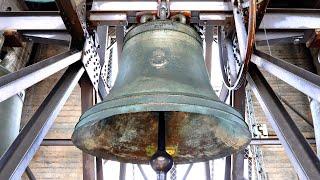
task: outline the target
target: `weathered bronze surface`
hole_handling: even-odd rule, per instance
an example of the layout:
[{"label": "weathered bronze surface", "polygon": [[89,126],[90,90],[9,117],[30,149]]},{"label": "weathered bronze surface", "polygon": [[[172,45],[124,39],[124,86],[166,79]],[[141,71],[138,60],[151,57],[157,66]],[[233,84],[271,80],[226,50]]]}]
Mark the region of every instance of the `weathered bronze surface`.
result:
[{"label": "weathered bronze surface", "polygon": [[219,101],[210,84],[203,57],[202,41],[198,34],[189,26],[175,22],[167,21],[153,21],[138,26],[127,33],[119,66],[119,72],[115,84],[106,100],[96,105],[83,114],[75,128],[72,138],[75,145],[87,153],[107,159],[133,163],[148,163],[150,158],[157,149],[157,141],[158,111],[165,111],[166,126],[166,148],[168,153],[172,155],[175,163],[188,163],[209,160],[229,155],[245,147],[250,142],[250,134],[242,116],[231,107]]}]

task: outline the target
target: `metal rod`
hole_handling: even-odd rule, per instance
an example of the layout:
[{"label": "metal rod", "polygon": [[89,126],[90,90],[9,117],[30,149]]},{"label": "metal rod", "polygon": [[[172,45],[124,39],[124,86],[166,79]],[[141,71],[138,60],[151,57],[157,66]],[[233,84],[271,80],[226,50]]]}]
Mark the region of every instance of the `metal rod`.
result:
[{"label": "metal rod", "polygon": [[231,180],[231,156],[227,156],[225,159],[225,169],[224,180]]},{"label": "metal rod", "polygon": [[303,93],[319,101],[320,101],[320,76],[319,76],[301,68],[289,63],[282,60],[274,57],[258,50],[257,49],[252,57],[251,61],[255,64],[260,68],[268,72],[289,84]]},{"label": "metal rod", "polygon": [[[318,179],[320,176],[320,162],[319,160],[306,140],[278,98],[259,70],[255,64],[251,64],[249,72],[250,75],[247,76],[248,81],[262,108],[268,120],[271,124],[286,152],[297,173],[301,179]],[[281,76],[285,76],[284,74]]]},{"label": "metal rod", "polygon": [[[157,11],[157,7],[158,5],[157,1],[119,1],[115,0],[117,1],[94,1],[92,4],[92,11],[100,11],[104,12],[113,11],[122,11],[120,12],[127,11]],[[174,1],[170,1],[170,11],[218,11],[231,11],[230,6],[230,2],[226,2],[202,1],[176,1],[172,0]]]},{"label": "metal rod", "polygon": [[164,151],[166,150],[165,147],[166,146],[165,141],[165,132],[166,134],[165,127],[166,125],[164,113],[165,112],[161,111],[159,112],[158,129],[158,151]]},{"label": "metal rod", "polygon": [[40,106],[26,125],[21,131],[15,140],[6,152],[2,157],[0,161],[0,179],[20,179],[23,173],[36,152],[40,145],[43,139],[49,130],[57,116],[78,82],[80,78],[84,72],[84,68],[75,64],[67,69],[64,74]]},{"label": "metal rod", "polygon": [[103,165],[102,160],[103,162],[102,158],[96,157],[96,170],[97,178],[95,179],[99,180],[103,180],[104,179],[103,176]]},{"label": "metal rod", "polygon": [[[264,139],[254,138],[256,139],[252,139],[250,143],[250,145],[281,145],[281,143],[279,139],[277,138],[265,138],[267,139],[263,138]],[[316,142],[314,138],[310,138],[306,139],[309,144],[316,144]]]},{"label": "metal rod", "polygon": [[308,124],[312,127],[314,127],[312,121],[310,120],[308,120],[308,118],[297,110],[297,109],[292,106],[288,101],[283,98],[278,94],[276,92],[277,97],[290,109],[297,115],[302,119]]},{"label": "metal rod", "polygon": [[0,102],[1,102],[14,95],[39,82],[44,79],[76,62],[80,60],[81,56],[81,52],[72,50],[47,59],[39,62],[35,64],[31,65],[20,70],[1,77],[0,78]]},{"label": "metal rod", "polygon": [[29,167],[30,166],[28,166],[25,171],[29,179],[30,180],[36,180],[36,178],[33,173]]},{"label": "metal rod", "polygon": [[209,161],[207,161],[204,163],[205,167],[205,174],[206,180],[210,180],[211,179],[210,174],[211,176],[210,170],[210,166]]},{"label": "metal rod", "polygon": [[141,165],[140,164],[136,165],[138,166],[140,172],[144,179],[144,180],[148,180],[148,179]]},{"label": "metal rod", "polygon": [[120,163],[120,167],[119,180],[125,180],[126,174],[126,164],[124,163]]},{"label": "metal rod", "polygon": [[192,163],[190,164],[189,164],[188,168],[185,173],[182,179],[185,180],[186,180],[193,166],[193,163]]}]

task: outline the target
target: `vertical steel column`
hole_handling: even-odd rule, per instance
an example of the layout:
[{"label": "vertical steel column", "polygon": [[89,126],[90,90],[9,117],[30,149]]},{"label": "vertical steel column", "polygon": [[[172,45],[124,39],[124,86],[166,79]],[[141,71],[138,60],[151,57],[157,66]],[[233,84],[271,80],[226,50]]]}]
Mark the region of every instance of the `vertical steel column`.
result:
[{"label": "vertical steel column", "polygon": [[96,170],[97,178],[95,179],[99,180],[103,180],[103,162],[102,158],[100,158],[96,157]]},{"label": "vertical steel column", "polygon": [[231,180],[231,156],[227,156],[225,159],[225,171],[224,180]]},{"label": "vertical steel column", "polygon": [[209,161],[206,161],[205,164],[205,174],[206,180],[210,180],[211,178],[210,179],[211,175],[210,170],[210,166]]},{"label": "vertical steel column", "polygon": [[[81,105],[82,113],[83,113],[92,106],[93,106],[94,101],[93,92],[93,87],[88,77],[86,76],[85,76],[80,80],[81,94]],[[83,156],[83,179],[86,180],[95,180],[95,165],[94,156],[87,154],[83,152],[82,154]]]},{"label": "vertical steel column", "polygon": [[120,167],[119,180],[125,180],[126,174],[126,164],[124,163],[120,163]]},{"label": "vertical steel column", "polygon": [[212,55],[212,51],[213,35],[213,26],[211,25],[206,25],[205,28],[206,26],[205,33],[205,41],[206,45],[205,49],[206,47],[205,54],[205,62],[210,79],[211,79],[211,71]]},{"label": "vertical steel column", "polygon": [[320,162],[319,160],[306,140],[278,98],[259,70],[255,64],[251,64],[247,78],[249,83],[261,106],[269,122],[270,122],[280,141],[284,147],[287,154],[300,179],[319,179],[320,175]]},{"label": "vertical steel column", "polygon": [[316,149],[318,158],[320,159],[320,103],[317,101],[313,99],[310,99],[310,108],[312,116],[314,129],[316,144]]},{"label": "vertical steel column", "polygon": [[118,57],[118,61],[120,60],[123,47],[125,33],[124,32],[124,26],[117,26],[116,29],[116,35],[117,49]]},{"label": "vertical steel column", "polygon": [[[234,154],[230,157],[232,157],[231,163],[232,165],[231,174],[231,179],[234,180],[243,180],[244,178],[244,155],[245,155],[244,151],[241,151],[236,154]],[[234,96],[233,107],[234,107],[240,112],[242,116],[245,116],[245,85],[242,85],[239,89],[234,92]]]},{"label": "vertical steel column", "polygon": [[[315,137],[316,143],[316,150],[318,158],[320,159],[320,102],[315,99],[310,98],[310,107],[313,123]],[[317,58],[312,58],[310,53],[310,57],[313,59],[313,64],[315,68],[315,74],[316,74],[320,75],[320,62],[319,64],[320,50],[317,55]]]}]

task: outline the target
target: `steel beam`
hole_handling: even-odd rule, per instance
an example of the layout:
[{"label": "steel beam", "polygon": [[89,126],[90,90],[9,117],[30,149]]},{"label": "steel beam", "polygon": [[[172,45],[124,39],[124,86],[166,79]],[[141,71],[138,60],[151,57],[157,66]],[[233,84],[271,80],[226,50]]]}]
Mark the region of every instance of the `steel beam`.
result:
[{"label": "steel beam", "polygon": [[275,76],[297,89],[303,93],[309,96],[318,101],[320,101],[320,76],[312,73],[308,71],[289,63],[282,60],[276,58],[258,50],[257,49],[250,60],[260,68]]},{"label": "steel beam", "polygon": [[263,18],[261,23],[259,29],[311,29],[316,29],[320,28],[320,10],[314,9],[295,9],[289,8],[291,9],[267,9],[267,11]]},{"label": "steel beam", "polygon": [[[279,139],[277,138],[260,138],[262,139],[258,138],[259,139],[255,138],[257,139],[252,139],[250,143],[250,145],[281,145],[281,143]],[[310,138],[306,140],[308,141],[307,142],[310,144],[316,144],[316,142],[314,138]]]},{"label": "steel beam", "polygon": [[75,51],[72,50],[47,59],[39,62],[35,64],[31,65],[20,70],[1,77],[0,78],[0,102],[1,102],[14,95],[37,83],[46,78],[59,71],[80,60],[81,56],[81,52]]},{"label": "steel beam", "polygon": [[44,139],[41,144],[41,146],[74,146],[74,145],[71,140],[72,139]]},{"label": "steel beam", "polygon": [[100,25],[117,26],[122,26],[127,25],[127,18],[128,18],[126,13],[120,12],[98,12],[92,11],[90,12],[90,16],[89,18],[90,22],[94,24],[95,25]]},{"label": "steel beam", "polygon": [[[320,176],[320,162],[316,155],[288,113],[285,108],[277,97],[268,83],[259,70],[255,64],[251,64],[247,78],[250,85],[264,112],[268,120],[276,133],[288,156],[300,179],[318,179]],[[286,76],[284,73],[282,76]]]},{"label": "steel beam", "polygon": [[256,44],[257,46],[272,45],[286,44],[301,43],[305,43],[306,41],[306,39],[304,37],[304,32],[273,32],[268,31],[269,32],[258,32],[257,31],[255,41],[256,39]]},{"label": "steel beam", "polygon": [[[232,180],[243,180],[244,178],[244,151],[242,150],[237,153],[232,155],[231,158],[231,176]],[[239,89],[234,92],[234,96],[233,107],[237,109],[241,114],[243,116],[245,116],[245,98],[246,100],[245,93],[245,85],[242,85]]]},{"label": "steel beam", "polygon": [[[113,1],[94,1],[92,4],[92,11],[106,11],[104,12],[113,11],[123,12],[130,11],[157,11],[158,4],[157,1],[144,1],[140,0],[131,1],[115,0]],[[230,4],[230,2],[216,1],[203,1],[187,0],[181,1],[174,0],[170,1],[170,11],[231,11]]]},{"label": "steel beam", "polygon": [[[94,97],[93,90],[94,90],[92,85],[87,75],[85,75],[80,81],[79,83],[81,88],[81,108],[82,114],[86,111],[91,107],[93,106],[94,102]],[[91,155],[84,152],[82,152],[83,158],[83,179],[86,180],[95,180],[95,161],[94,156]]]},{"label": "steel beam", "polygon": [[[57,6],[60,11],[60,15],[62,18],[66,27],[70,34],[72,38],[71,42],[71,46],[72,48],[76,48],[80,50],[82,49],[84,44],[86,32],[85,13],[86,13],[85,9],[85,5],[83,0],[79,1],[78,7],[76,6],[75,1],[76,0],[67,0],[69,1],[63,0],[55,0]],[[84,4],[84,8],[82,7]]]},{"label": "steel beam", "polygon": [[20,179],[23,173],[39,147],[43,139],[49,130],[57,116],[78,82],[80,78],[84,72],[84,68],[76,64],[67,69],[64,74],[40,106],[26,125],[21,131],[15,140],[6,152],[2,157],[0,161],[0,179]]},{"label": "steel beam", "polygon": [[1,31],[8,30],[51,30],[49,31],[58,30],[66,30],[66,28],[61,17],[59,16],[59,12],[48,12],[26,11],[17,11],[19,12],[12,11],[10,12],[6,11],[4,12],[0,12],[0,29]]},{"label": "steel beam", "polygon": [[21,34],[27,39],[35,43],[46,44],[50,44],[69,45],[71,40],[71,37],[68,32],[60,31],[55,32],[49,31],[41,31],[37,30],[39,31],[22,31]]}]

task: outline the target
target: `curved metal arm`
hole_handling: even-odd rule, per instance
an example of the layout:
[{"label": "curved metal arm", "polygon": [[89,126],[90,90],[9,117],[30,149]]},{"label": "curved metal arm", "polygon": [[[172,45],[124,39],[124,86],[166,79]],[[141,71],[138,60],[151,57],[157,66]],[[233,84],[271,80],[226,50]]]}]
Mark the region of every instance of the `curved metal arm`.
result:
[{"label": "curved metal arm", "polygon": [[[246,76],[248,69],[249,64],[253,50],[255,39],[256,19],[256,15],[257,5],[256,0],[250,0],[249,13],[248,29],[248,33],[247,34],[246,29],[241,16],[240,14],[239,7],[234,6],[233,11],[235,23],[239,45],[241,60],[243,61],[243,65],[242,65],[238,74],[238,78],[231,85],[224,74],[224,83],[229,90],[236,90],[241,87],[244,82],[245,82]],[[222,55],[221,58],[223,58]],[[222,32],[217,32],[220,33]],[[220,49],[222,48],[221,46]]]}]

